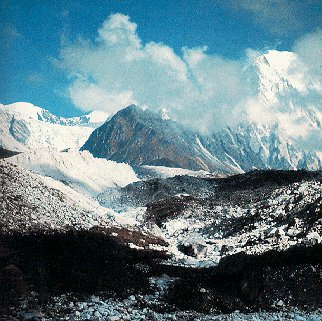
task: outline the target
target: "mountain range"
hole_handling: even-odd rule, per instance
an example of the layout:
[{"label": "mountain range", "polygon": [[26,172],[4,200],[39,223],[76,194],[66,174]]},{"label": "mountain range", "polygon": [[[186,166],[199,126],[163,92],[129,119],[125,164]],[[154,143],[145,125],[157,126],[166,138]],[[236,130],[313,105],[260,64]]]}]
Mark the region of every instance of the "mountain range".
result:
[{"label": "mountain range", "polygon": [[[0,146],[6,150],[19,151],[49,147],[60,151],[69,148],[73,149],[88,150],[94,157],[127,163],[134,167],[143,166],[153,166],[207,171],[219,174],[226,174],[246,172],[253,169],[306,169],[315,170],[321,168],[321,151],[312,148],[305,150],[303,146],[298,144],[295,136],[302,135],[311,130],[315,133],[317,141],[321,135],[321,115],[317,102],[312,100],[310,94],[317,85],[312,79],[303,74],[304,66],[299,73],[300,62],[295,54],[271,50],[255,60],[254,64],[247,68],[255,68],[259,81],[258,95],[254,98],[257,103],[248,108],[249,117],[232,126],[219,129],[215,128],[207,134],[203,134],[148,109],[144,110],[134,105],[129,106],[112,115],[97,111],[84,116],[69,118],[58,117],[43,109],[28,103],[18,103],[0,106]],[[257,120],[258,112],[264,121]]]},{"label": "mountain range", "polygon": [[[288,316],[290,309],[321,309],[321,253],[322,231],[321,204],[321,158],[318,149],[305,150],[296,139],[298,134],[304,135],[309,129],[315,131],[317,141],[321,131],[319,107],[307,98],[309,88],[316,85],[309,79],[303,80],[287,67],[297,59],[291,54],[272,51],[257,59],[252,68],[256,68],[260,83],[259,93],[250,109],[258,117],[257,107],[267,121],[261,122],[255,117],[244,118],[235,126],[216,128],[206,134],[150,110],[132,104],[112,115],[97,111],[79,117],[67,118],[57,116],[28,102],[0,106],[0,230],[0,320],[2,305],[7,312],[5,320],[42,319],[105,320],[131,320],[191,320],[192,312],[198,320],[217,320],[216,314],[235,312],[237,321],[241,312],[271,311],[274,315],[264,320],[295,320],[295,315]],[[274,317],[275,310],[282,314]]]},{"label": "mountain range", "polygon": [[0,111],[2,115],[0,123],[1,137],[1,147],[5,149],[20,152],[39,149],[51,149],[59,151],[73,149],[88,150],[95,158],[101,158],[129,164],[134,167],[147,166],[168,167],[188,169],[197,171],[201,170],[221,174],[242,173],[255,168],[262,169],[321,169],[321,159],[313,152],[301,151],[294,146],[291,141],[281,135],[277,124],[270,126],[260,125],[253,122],[244,122],[233,128],[227,128],[207,135],[203,135],[176,122],[169,119],[165,119],[158,113],[142,109],[134,105],[128,106],[109,118],[107,114],[102,113],[98,114],[94,113],[84,116],[72,118],[64,118],[55,116],[45,110],[27,103],[19,103],[11,105],[2,105]]},{"label": "mountain range", "polygon": [[0,105],[0,146],[7,150],[18,151],[22,152],[27,150],[47,147],[60,150],[67,148],[79,148],[86,140],[95,127],[103,123],[108,116],[102,112],[93,112],[88,115],[70,118],[58,117],[46,110],[30,103],[24,103],[20,102],[8,105]]},{"label": "mountain range", "polygon": [[148,110],[144,111],[136,106],[132,105],[120,111],[107,122],[93,131],[89,138],[81,148],[81,150],[87,150],[96,157],[109,159],[119,162],[126,162],[133,166],[148,165],[175,167],[229,174],[247,171],[255,168],[298,169],[321,169],[321,162],[317,154],[300,151],[293,145],[278,134],[278,128],[274,126],[270,127],[257,125],[253,123],[243,123],[234,129],[228,128],[206,136],[186,128],[174,121],[162,119],[159,115]]}]

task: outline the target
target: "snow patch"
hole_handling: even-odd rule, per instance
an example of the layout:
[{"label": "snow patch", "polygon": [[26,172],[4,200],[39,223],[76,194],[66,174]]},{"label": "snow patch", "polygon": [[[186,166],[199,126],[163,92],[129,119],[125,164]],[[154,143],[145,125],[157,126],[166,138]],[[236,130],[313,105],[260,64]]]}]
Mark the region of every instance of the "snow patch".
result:
[{"label": "snow patch", "polygon": [[95,158],[87,151],[70,150],[63,152],[49,148],[40,149],[30,150],[24,153],[19,154],[7,159],[10,162],[28,169],[42,176],[50,177],[74,189],[78,192],[89,197],[94,197],[105,189],[112,187],[122,187],[139,180],[130,165],[122,163],[118,163],[104,159]]}]

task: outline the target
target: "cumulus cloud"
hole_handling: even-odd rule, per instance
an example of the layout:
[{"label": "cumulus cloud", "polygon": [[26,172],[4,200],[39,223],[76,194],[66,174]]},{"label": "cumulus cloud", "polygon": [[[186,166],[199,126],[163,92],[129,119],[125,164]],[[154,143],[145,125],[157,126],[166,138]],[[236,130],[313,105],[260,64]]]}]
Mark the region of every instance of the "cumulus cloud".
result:
[{"label": "cumulus cloud", "polygon": [[239,109],[245,97],[253,92],[253,87],[243,72],[243,64],[238,61],[228,60],[218,56],[207,54],[207,48],[183,48],[180,55],[174,52],[173,48],[161,43],[150,42],[143,44],[137,33],[137,26],[128,16],[121,14],[114,14],[107,19],[98,30],[98,35],[95,41],[80,39],[74,43],[65,46],[61,52],[61,63],[68,72],[71,82],[69,90],[70,98],[74,104],[83,110],[100,109],[112,113],[131,103],[136,103],[141,106],[156,109],[166,108],[172,118],[179,118],[182,122],[199,124],[199,128],[204,130],[234,120],[227,114],[227,110]]},{"label": "cumulus cloud", "polygon": [[[270,51],[265,55],[270,61],[266,64],[264,60],[261,65],[262,73],[267,78],[261,79],[255,62],[263,53],[251,49],[247,49],[242,60],[229,60],[217,55],[208,54],[207,47],[189,48],[185,46],[179,54],[166,44],[153,42],[143,43],[137,32],[137,26],[127,15],[115,14],[107,19],[98,30],[98,34],[95,40],[79,39],[74,43],[66,45],[61,50],[60,62],[67,71],[70,78],[69,97],[75,105],[85,111],[102,110],[111,114],[128,105],[134,103],[142,107],[157,110],[166,109],[170,117],[204,132],[215,131],[228,125],[232,126],[245,119],[268,125],[277,123],[284,133],[302,143],[311,137],[312,130],[321,132],[317,125],[321,120],[321,106],[316,103],[321,100],[321,29],[302,38],[294,44],[293,52]],[[276,81],[280,81],[279,88],[275,91]]]}]

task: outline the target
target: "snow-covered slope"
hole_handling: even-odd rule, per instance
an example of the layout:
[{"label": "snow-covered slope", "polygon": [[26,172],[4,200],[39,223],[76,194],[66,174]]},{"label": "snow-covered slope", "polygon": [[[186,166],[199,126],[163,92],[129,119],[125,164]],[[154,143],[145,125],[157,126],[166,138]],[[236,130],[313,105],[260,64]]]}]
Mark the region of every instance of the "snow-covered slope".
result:
[{"label": "snow-covered slope", "polygon": [[60,151],[50,148],[43,148],[41,149],[30,150],[7,159],[11,163],[19,165],[43,176],[50,177],[89,197],[94,197],[106,188],[121,187],[139,180],[138,179],[132,168],[127,164],[95,158],[87,151],[80,152],[77,150]]},{"label": "snow-covered slope", "polygon": [[[292,52],[271,50],[257,58],[254,64],[255,69],[259,79],[258,98],[254,101],[249,103],[248,108],[248,113],[250,120],[260,124],[275,126],[275,132],[279,133],[288,138],[291,143],[299,139],[304,140],[308,140],[312,135],[320,141],[322,138],[322,116],[321,103],[322,84],[320,80],[315,78],[308,73],[308,68],[301,60],[299,56]],[[320,152],[318,144],[315,151]]]},{"label": "snow-covered slope", "polygon": [[101,124],[107,119],[107,115],[102,112],[94,112],[85,116],[70,118],[57,117],[46,110],[28,103],[13,103],[15,104],[5,105],[0,104],[0,146],[8,150],[23,151],[38,148],[49,147],[61,150],[68,148],[79,148],[86,140],[94,129]]},{"label": "snow-covered slope", "polygon": [[313,244],[322,242],[321,193],[321,172],[291,171],[273,171],[255,171],[226,178],[208,178],[181,176],[165,179],[155,179],[132,184],[113,193],[108,191],[99,196],[100,203],[104,206],[111,207],[116,203],[131,206],[147,206],[135,211],[122,212],[119,216],[123,216],[123,220],[149,230],[159,236],[163,237],[170,245],[170,250],[175,256],[175,262],[190,265],[215,265],[225,256],[243,252],[250,254],[262,253],[272,249],[279,250],[284,250],[297,245]]},{"label": "snow-covered slope", "polygon": [[27,170],[12,164],[4,160],[0,160],[0,177],[1,181],[0,202],[0,226],[2,232],[10,230],[27,232],[27,231],[36,229],[45,230],[61,230],[71,228],[89,228],[95,225],[105,226],[109,226],[108,210],[100,207],[92,201],[79,194],[70,194],[67,189],[62,191],[54,180],[50,182],[35,174],[31,173]]}]

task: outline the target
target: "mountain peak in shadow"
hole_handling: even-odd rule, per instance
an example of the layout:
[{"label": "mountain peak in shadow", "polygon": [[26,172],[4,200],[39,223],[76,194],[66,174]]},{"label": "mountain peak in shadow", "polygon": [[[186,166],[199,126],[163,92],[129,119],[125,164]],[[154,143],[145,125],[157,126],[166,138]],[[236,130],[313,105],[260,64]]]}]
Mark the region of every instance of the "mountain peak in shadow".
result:
[{"label": "mountain peak in shadow", "polygon": [[197,147],[196,144],[198,134],[187,129],[178,123],[170,120],[164,120],[160,115],[149,110],[143,110],[135,105],[131,105],[116,113],[110,120],[100,127],[95,130],[81,149],[90,151],[96,157],[105,158],[119,162],[126,162],[133,166],[144,165],[151,165],[186,168],[196,170],[208,170],[213,167],[211,162],[205,158]]}]

